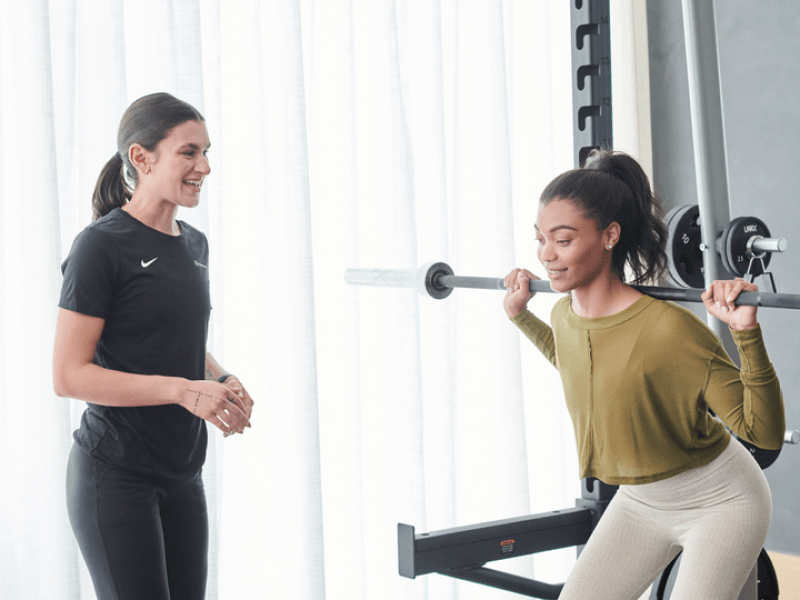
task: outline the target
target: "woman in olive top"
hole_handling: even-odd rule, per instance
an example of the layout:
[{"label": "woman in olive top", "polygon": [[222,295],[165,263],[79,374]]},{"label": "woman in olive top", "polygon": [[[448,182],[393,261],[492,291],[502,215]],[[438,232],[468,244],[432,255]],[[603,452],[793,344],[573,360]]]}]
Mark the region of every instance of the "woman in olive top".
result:
[{"label": "woman in olive top", "polygon": [[635,284],[656,278],[666,266],[666,233],[660,206],[639,163],[623,153],[607,151],[595,153],[584,168],[569,171],[554,179],[542,193],[537,221],[538,258],[547,271],[553,291],[569,293],[553,307],[550,327],[528,311],[530,270],[514,269],[506,278],[505,312],[560,372],[576,438],[581,477],[594,477],[608,484],[621,486],[570,574],[560,599],[637,599],[680,551],[683,559],[671,598],[735,599],[756,562],[770,525],[771,495],[764,475],[745,448],[732,440],[724,425],[709,413],[710,408],[734,433],[762,448],[780,449],[785,428],[784,409],[779,383],[764,346],[755,308],[733,304],[740,291],[758,288],[740,279],[714,282],[702,295],[707,311],[729,325],[741,358],[741,370],[732,363],[717,336],[693,313],[673,303],[645,296],[623,281],[626,272]]}]

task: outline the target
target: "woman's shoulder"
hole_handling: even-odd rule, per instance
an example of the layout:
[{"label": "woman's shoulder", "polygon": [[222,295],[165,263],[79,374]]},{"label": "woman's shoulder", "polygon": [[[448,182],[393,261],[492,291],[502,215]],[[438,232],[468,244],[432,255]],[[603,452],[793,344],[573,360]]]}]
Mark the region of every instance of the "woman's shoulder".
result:
[{"label": "woman's shoulder", "polygon": [[695,322],[703,323],[699,316],[686,307],[672,301],[653,298],[649,308],[653,316],[669,319],[678,322],[694,323]]},{"label": "woman's shoulder", "polygon": [[566,295],[556,301],[551,310],[551,322],[555,324],[564,319],[565,319],[570,309],[570,300],[569,295]]},{"label": "woman's shoulder", "polygon": [[79,249],[85,249],[95,251],[102,249],[106,249],[115,245],[114,240],[119,229],[118,219],[110,213],[85,226],[76,236],[73,243],[73,251]]},{"label": "woman's shoulder", "polygon": [[115,236],[125,233],[131,229],[130,219],[125,212],[118,208],[84,226],[86,227],[78,234],[77,238],[84,238],[92,240],[103,240],[107,242],[111,242]]},{"label": "woman's shoulder", "polygon": [[198,240],[207,241],[207,238],[204,232],[188,223],[182,220],[177,220],[181,231],[181,235],[193,240]]},{"label": "woman's shoulder", "polygon": [[703,343],[715,345],[718,343],[718,337],[702,319],[691,310],[672,301],[654,299],[644,313],[652,326],[653,331],[660,331],[672,335],[676,335],[685,339],[694,338]]}]

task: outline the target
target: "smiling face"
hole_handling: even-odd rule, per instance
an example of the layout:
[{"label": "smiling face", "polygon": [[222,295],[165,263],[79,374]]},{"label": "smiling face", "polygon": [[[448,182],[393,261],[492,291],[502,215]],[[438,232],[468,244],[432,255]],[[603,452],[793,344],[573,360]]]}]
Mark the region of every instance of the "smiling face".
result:
[{"label": "smiling face", "polygon": [[207,154],[210,144],[208,133],[204,121],[187,121],[174,127],[165,138],[161,140],[153,151],[146,153],[147,167],[149,171],[145,177],[140,177],[140,184],[145,183],[148,192],[163,200],[182,207],[195,207],[199,202],[199,197],[204,179],[210,172]]},{"label": "smiling face", "polygon": [[606,246],[614,246],[619,238],[619,224],[613,223],[604,230],[598,230],[596,222],[585,217],[582,211],[573,203],[567,200],[555,199],[544,205],[540,205],[536,226],[536,235],[539,246],[537,253],[539,259],[547,271],[553,291],[566,292],[591,285],[600,276],[611,275],[611,252]]}]

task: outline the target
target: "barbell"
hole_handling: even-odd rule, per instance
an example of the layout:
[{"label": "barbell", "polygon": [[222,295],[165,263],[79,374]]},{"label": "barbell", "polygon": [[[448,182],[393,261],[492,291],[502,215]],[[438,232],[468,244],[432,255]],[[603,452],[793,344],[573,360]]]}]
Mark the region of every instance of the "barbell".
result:
[{"label": "barbell", "polygon": [[[701,293],[704,286],[703,253],[710,250],[719,253],[724,267],[732,275],[738,277],[749,276],[751,281],[757,276],[764,274],[772,288],[771,292],[742,292],[734,304],[764,307],[800,309],[800,295],[775,293],[774,284],[770,273],[766,272],[772,253],[785,251],[788,242],[782,238],[771,238],[766,223],[755,217],[739,217],[731,221],[718,235],[712,248],[703,243],[701,236],[699,208],[696,204],[675,207],[667,214],[666,221],[669,236],[667,250],[670,280],[680,287],[632,286],[640,292],[662,300],[702,303]],[[345,282],[356,285],[415,288],[422,294],[437,299],[447,298],[454,288],[505,290],[504,279],[496,278],[456,276],[450,266],[442,262],[426,263],[417,270],[379,269],[346,269]],[[541,280],[530,280],[530,292],[552,292],[548,282]]]},{"label": "barbell", "polygon": [[[417,289],[420,294],[436,299],[443,299],[449,296],[455,288],[506,290],[503,278],[457,276],[449,265],[443,262],[433,262],[424,264],[416,270],[364,268],[350,268],[345,271],[344,279],[348,284],[369,286],[410,288]],[[762,307],[800,309],[800,295],[795,294],[759,292],[741,292],[734,304]],[[644,286],[632,286],[640,292],[659,299],[681,302],[695,302],[702,303],[701,295],[704,290],[679,288]],[[553,292],[548,280],[530,280],[529,287],[530,292]]]}]

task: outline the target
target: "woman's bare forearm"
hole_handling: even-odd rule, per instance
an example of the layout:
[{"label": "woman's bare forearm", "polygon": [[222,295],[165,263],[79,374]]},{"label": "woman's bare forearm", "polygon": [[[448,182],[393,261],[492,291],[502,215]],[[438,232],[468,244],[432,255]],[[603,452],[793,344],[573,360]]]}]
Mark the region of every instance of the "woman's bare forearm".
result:
[{"label": "woman's bare forearm", "polygon": [[208,380],[217,380],[224,375],[230,373],[225,370],[213,356],[210,352],[206,352],[205,371],[205,378]]},{"label": "woman's bare forearm", "polygon": [[85,401],[101,405],[123,407],[164,405],[169,404],[180,404],[182,398],[191,387],[191,381],[182,378],[153,375],[143,375],[126,373],[112,370],[90,363],[76,369],[70,369],[71,372],[58,375],[54,368],[54,387],[57,395]]},{"label": "woman's bare forearm", "polygon": [[60,308],[57,321],[52,366],[54,391],[58,396],[71,398],[108,406],[141,406],[180,403],[185,398],[189,380],[177,377],[133,374],[104,368],[94,363],[94,352],[104,326],[104,320]]}]

